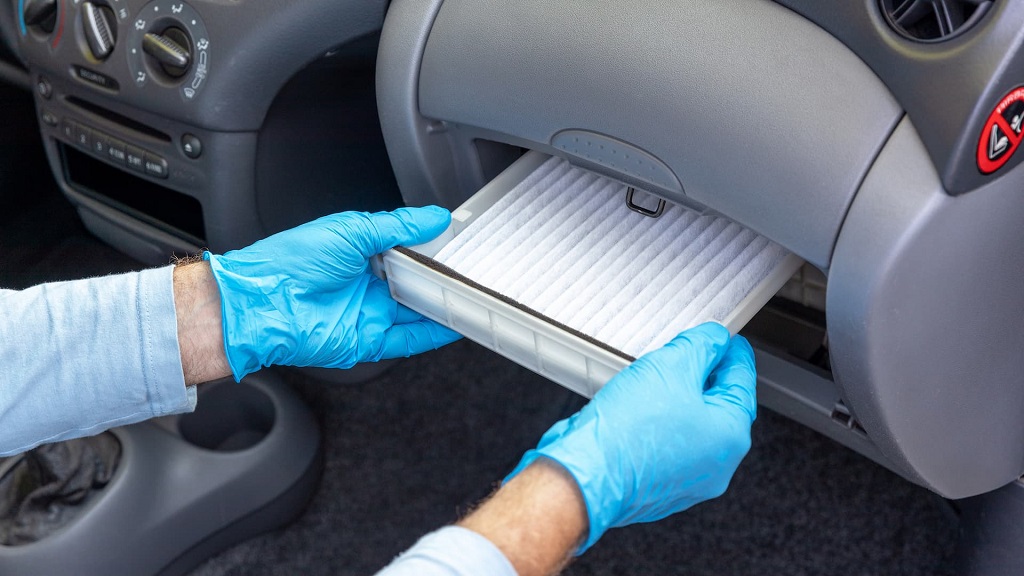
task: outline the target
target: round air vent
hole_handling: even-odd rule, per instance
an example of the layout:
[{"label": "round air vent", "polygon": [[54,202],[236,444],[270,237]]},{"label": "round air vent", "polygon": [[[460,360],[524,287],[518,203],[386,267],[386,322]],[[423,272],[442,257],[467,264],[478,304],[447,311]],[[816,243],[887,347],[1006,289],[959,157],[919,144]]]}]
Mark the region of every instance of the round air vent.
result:
[{"label": "round air vent", "polygon": [[978,22],[992,5],[992,0],[880,0],[882,10],[891,26],[903,36],[913,40],[925,42],[936,42],[950,39],[964,32]]}]

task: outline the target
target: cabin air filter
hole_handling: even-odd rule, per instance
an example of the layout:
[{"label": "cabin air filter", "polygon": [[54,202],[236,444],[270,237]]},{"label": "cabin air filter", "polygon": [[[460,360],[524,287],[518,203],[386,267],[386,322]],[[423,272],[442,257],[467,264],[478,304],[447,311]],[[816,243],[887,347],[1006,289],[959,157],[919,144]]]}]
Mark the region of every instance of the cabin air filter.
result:
[{"label": "cabin air filter", "polygon": [[625,201],[627,186],[573,166],[560,158],[549,158],[528,174],[435,254],[433,259],[473,282],[521,306],[633,358],[661,346],[678,333],[708,320],[726,323],[737,308],[772,275],[781,277],[772,290],[777,289],[795,269],[793,256],[773,242],[725,218],[701,214],[672,204],[656,219],[628,209]]}]

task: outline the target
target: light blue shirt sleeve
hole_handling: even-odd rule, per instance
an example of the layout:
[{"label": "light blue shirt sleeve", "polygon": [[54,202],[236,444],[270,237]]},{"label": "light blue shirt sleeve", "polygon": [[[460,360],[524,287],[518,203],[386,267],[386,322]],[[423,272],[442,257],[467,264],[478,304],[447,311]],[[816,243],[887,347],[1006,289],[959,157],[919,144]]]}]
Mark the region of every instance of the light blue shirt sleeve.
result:
[{"label": "light blue shirt sleeve", "polygon": [[411,548],[399,556],[387,567],[378,573],[377,576],[517,576],[515,569],[501,551],[485,537],[468,529],[456,526],[448,526],[424,536]]},{"label": "light blue shirt sleeve", "polygon": [[155,417],[194,410],[196,399],[194,387],[185,387],[178,346],[171,266],[135,273],[40,285],[22,291],[0,290],[0,456],[19,453],[43,443],[96,434],[107,429]]}]

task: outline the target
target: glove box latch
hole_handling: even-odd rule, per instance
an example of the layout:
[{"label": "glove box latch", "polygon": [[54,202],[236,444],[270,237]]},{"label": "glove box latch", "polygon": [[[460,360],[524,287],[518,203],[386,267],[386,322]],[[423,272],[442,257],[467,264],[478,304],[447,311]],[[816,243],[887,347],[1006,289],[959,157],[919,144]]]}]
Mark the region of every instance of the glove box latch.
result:
[{"label": "glove box latch", "polygon": [[663,214],[666,206],[666,201],[660,198],[658,199],[656,208],[652,210],[634,202],[634,197],[637,190],[633,187],[628,187],[626,193],[626,197],[625,201],[627,208],[634,212],[653,218],[657,218]]}]

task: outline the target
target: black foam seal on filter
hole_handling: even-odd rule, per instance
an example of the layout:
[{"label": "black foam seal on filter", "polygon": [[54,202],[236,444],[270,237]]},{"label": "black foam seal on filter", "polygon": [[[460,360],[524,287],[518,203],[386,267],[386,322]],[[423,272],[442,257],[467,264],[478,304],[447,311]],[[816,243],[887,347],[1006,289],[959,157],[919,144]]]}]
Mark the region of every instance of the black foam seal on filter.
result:
[{"label": "black foam seal on filter", "polygon": [[636,358],[590,336],[557,321],[515,300],[493,290],[463,275],[442,263],[432,258],[404,247],[398,246],[394,250],[448,277],[495,298],[566,332],[628,361],[633,362]]}]

